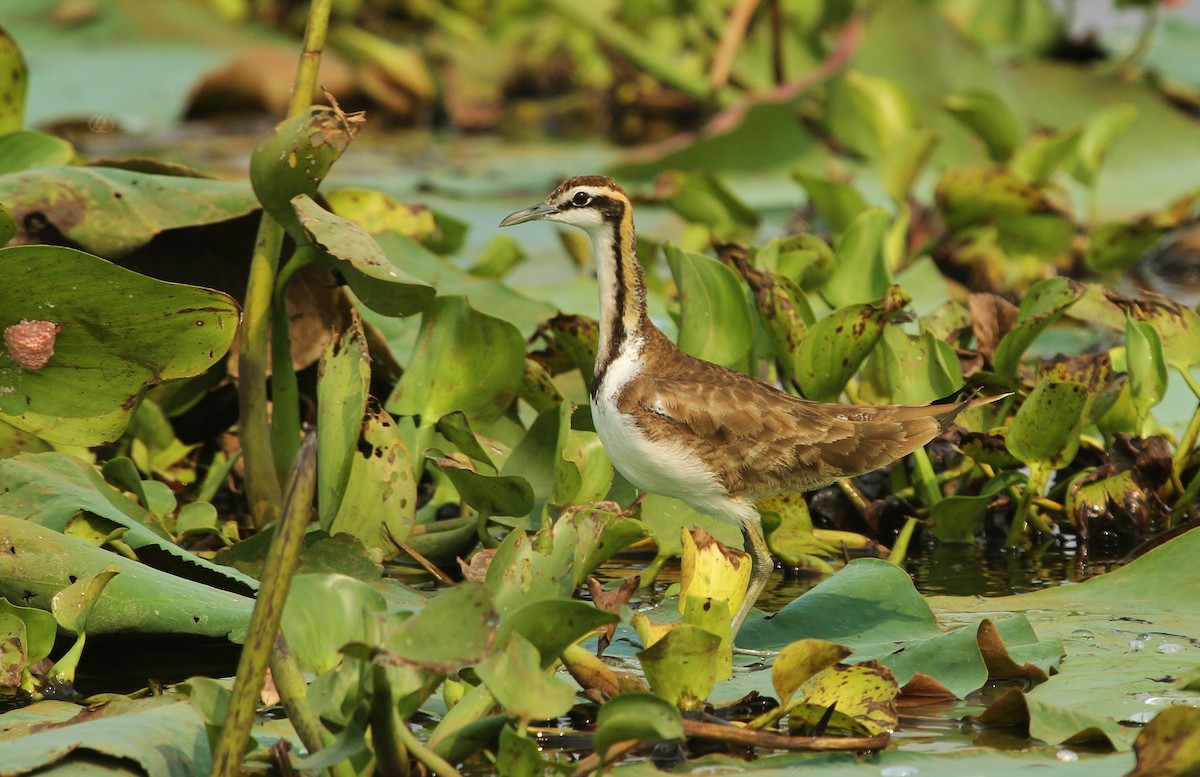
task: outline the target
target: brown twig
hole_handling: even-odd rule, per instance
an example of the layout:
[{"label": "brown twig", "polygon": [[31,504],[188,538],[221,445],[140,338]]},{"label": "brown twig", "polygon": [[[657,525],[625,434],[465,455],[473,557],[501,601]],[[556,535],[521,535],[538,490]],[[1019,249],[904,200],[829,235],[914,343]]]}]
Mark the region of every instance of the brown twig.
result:
[{"label": "brown twig", "polygon": [[794,736],[750,729],[735,725],[685,719],[683,725],[685,736],[743,746],[792,751],[862,751],[883,749],[890,743],[890,733],[870,737]]},{"label": "brown twig", "polygon": [[734,59],[744,40],[751,20],[759,5],[760,0],[739,0],[733,7],[717,48],[709,73],[708,79],[711,90],[715,93],[727,85],[731,74]]}]

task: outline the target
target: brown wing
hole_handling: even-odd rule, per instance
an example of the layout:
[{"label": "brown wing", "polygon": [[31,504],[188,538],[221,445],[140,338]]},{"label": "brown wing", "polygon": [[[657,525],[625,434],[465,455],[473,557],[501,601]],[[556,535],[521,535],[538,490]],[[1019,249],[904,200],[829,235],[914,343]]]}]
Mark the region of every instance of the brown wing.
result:
[{"label": "brown wing", "polygon": [[757,499],[787,490],[809,490],[886,466],[935,438],[966,407],[981,400],[953,405],[861,406],[818,403],[796,398],[747,376],[679,353],[665,364],[660,360],[654,376],[642,376],[625,387],[618,401],[623,412],[633,413],[643,431],[653,439],[674,439],[690,446],[720,477],[733,497]]}]

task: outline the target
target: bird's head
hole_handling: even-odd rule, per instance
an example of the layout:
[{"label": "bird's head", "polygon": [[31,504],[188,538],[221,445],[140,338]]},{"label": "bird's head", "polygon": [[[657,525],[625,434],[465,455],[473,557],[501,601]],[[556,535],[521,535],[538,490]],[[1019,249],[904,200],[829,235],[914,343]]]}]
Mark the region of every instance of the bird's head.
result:
[{"label": "bird's head", "polygon": [[603,176],[579,176],[563,182],[542,202],[509,215],[500,222],[499,226],[504,227],[536,220],[547,220],[573,225],[590,232],[612,228],[613,224],[619,224],[629,211],[630,201],[620,185],[611,179]]}]

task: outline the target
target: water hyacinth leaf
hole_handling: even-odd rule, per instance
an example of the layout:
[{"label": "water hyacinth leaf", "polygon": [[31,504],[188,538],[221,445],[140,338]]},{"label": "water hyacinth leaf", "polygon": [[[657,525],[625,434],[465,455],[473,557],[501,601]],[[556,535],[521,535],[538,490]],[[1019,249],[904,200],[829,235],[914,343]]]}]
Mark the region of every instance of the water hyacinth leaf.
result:
[{"label": "water hyacinth leaf", "polygon": [[810,204],[824,220],[832,233],[841,234],[853,220],[869,207],[865,199],[853,185],[810,172],[800,167],[792,171],[792,175],[804,188]]},{"label": "water hyacinth leaf", "polygon": [[12,36],[4,29],[0,27],[0,73],[4,73],[0,80],[0,105],[5,105],[5,110],[0,113],[0,134],[17,131],[23,127],[24,121],[26,97],[28,86],[28,69],[20,47]]},{"label": "water hyacinth leaf", "polygon": [[341,498],[328,523],[322,523],[322,528],[331,534],[346,532],[358,538],[366,547],[395,552],[399,543],[406,541],[411,533],[415,520],[417,496],[417,478],[404,431],[384,410],[367,413],[362,425],[362,443],[364,448],[353,451],[349,475]]},{"label": "water hyacinth leaf", "polygon": [[974,543],[980,521],[996,495],[1006,488],[1018,484],[1024,477],[1020,472],[1011,470],[998,473],[985,484],[978,495],[955,495],[944,498],[930,508],[934,534],[939,541],[947,543]]},{"label": "water hyacinth leaf", "polygon": [[545,774],[549,765],[541,756],[538,744],[528,736],[520,734],[510,725],[505,725],[500,733],[495,765],[499,774],[508,775],[512,777],[537,777]]},{"label": "water hyacinth leaf", "polygon": [[551,502],[555,505],[587,504],[604,498],[613,483],[614,471],[611,462],[595,431],[581,431],[572,428],[571,423],[574,408],[571,402],[565,401],[559,405],[559,432],[554,469],[555,486]]},{"label": "water hyacinth leaf", "polygon": [[[909,200],[912,190],[922,171],[928,162],[940,139],[937,133],[927,130],[913,130],[898,137],[884,156],[880,173],[883,185],[885,190],[894,203],[901,205]],[[902,229],[897,232],[901,239],[907,233],[907,229]]]},{"label": "water hyacinth leaf", "polygon": [[753,234],[760,221],[759,213],[743,203],[710,172],[699,170],[691,173],[666,172],[657,179],[656,195],[664,203],[687,221],[707,226],[716,240],[723,242],[745,238]]},{"label": "water hyacinth leaf", "polygon": [[318,521],[322,527],[328,527],[337,515],[349,480],[363,426],[370,380],[370,361],[360,319],[354,315],[349,326],[340,338],[334,338],[329,341],[318,365],[317,386],[317,427],[320,433],[320,445],[318,449],[317,488]]},{"label": "water hyacinth leaf", "polygon": [[479,660],[489,653],[494,642],[499,618],[490,592],[482,583],[466,581],[444,590],[410,618],[400,623],[387,635],[384,646],[391,657],[408,666],[447,675]]},{"label": "water hyacinth leaf", "polygon": [[216,636],[240,642],[244,639],[253,600],[157,570],[23,520],[0,515],[0,592],[0,596],[23,601],[49,611],[52,597],[72,582],[98,573],[112,563],[120,572],[107,587],[98,604],[88,616],[88,633],[168,633]]},{"label": "water hyacinth leaf", "polygon": [[823,574],[831,574],[835,570],[824,558],[834,558],[839,552],[838,548],[817,539],[808,506],[802,494],[789,492],[758,501],[755,506],[763,517],[767,534],[766,538],[772,553],[787,568],[808,570]]},{"label": "water hyacinth leaf", "polygon": [[682,350],[703,359],[745,372],[749,369],[755,334],[753,315],[744,288],[733,270],[713,258],[683,250],[670,243],[663,249],[680,296],[680,319],[677,343]]},{"label": "water hyacinth leaf", "polygon": [[69,164],[75,155],[75,150],[71,143],[56,136],[34,130],[23,129],[0,135],[0,175],[47,167],[56,167]]},{"label": "water hyacinth leaf", "polygon": [[1168,377],[1162,343],[1156,330],[1151,324],[1126,318],[1126,364],[1133,401],[1140,420],[1144,420],[1152,408],[1161,402],[1166,392]]},{"label": "water hyacinth leaf", "polygon": [[701,708],[724,672],[712,656],[720,647],[722,638],[701,628],[684,623],[676,625],[663,637],[637,654],[653,693],[683,710],[695,710]]},{"label": "water hyacinth leaf", "polygon": [[1148,294],[1138,299],[1126,297],[1100,285],[1091,285],[1071,310],[1072,317],[1124,332],[1127,318],[1150,324],[1160,337],[1166,362],[1182,372],[1200,363],[1200,313],[1162,295]]},{"label": "water hyacinth leaf", "polygon": [[254,193],[265,210],[299,243],[305,239],[291,201],[299,195],[314,195],[331,168],[357,134],[364,120],[362,113],[347,115],[339,109],[326,106],[312,105],[306,110],[279,123],[270,135],[262,140],[251,155],[250,178]]},{"label": "water hyacinth leaf", "polygon": [[892,217],[882,208],[870,208],[853,219],[846,229],[835,247],[836,264],[833,275],[821,289],[821,293],[835,308],[878,299],[886,294],[892,282],[892,277],[884,256],[884,239]]},{"label": "water hyacinth leaf", "polygon": [[1084,185],[1095,186],[1103,162],[1113,144],[1131,127],[1140,115],[1140,110],[1132,104],[1118,104],[1104,109],[1091,116],[1084,124],[1077,151],[1076,162],[1071,174]]},{"label": "water hyacinth leaf", "polygon": [[433,213],[428,207],[407,205],[381,191],[355,188],[344,188],[324,193],[329,208],[336,214],[354,222],[372,235],[392,230],[422,244],[434,235],[437,228]]},{"label": "water hyacinth leaf", "polygon": [[553,335],[555,342],[563,348],[583,377],[586,386],[590,389],[598,346],[599,322],[589,317],[558,313],[544,324],[548,332]]},{"label": "water hyacinth leaf", "polygon": [[26,624],[14,615],[0,610],[0,689],[7,694],[27,682],[29,661],[27,654]]},{"label": "water hyacinth leaf", "polygon": [[424,313],[413,357],[387,403],[388,410],[398,415],[418,416],[426,426],[449,413],[461,409],[472,424],[486,424],[499,418],[517,395],[524,369],[524,342],[519,331],[510,322],[478,312],[462,297],[438,296]]},{"label": "water hyacinth leaf", "polygon": [[845,72],[842,83],[853,109],[870,130],[873,155],[885,156],[919,125],[919,114],[910,94],[900,82],[854,70]]},{"label": "water hyacinth leaf", "polygon": [[1186,775],[1200,773],[1200,710],[1192,707],[1175,706],[1165,709],[1153,718],[1138,735],[1133,745],[1137,760],[1137,767],[1129,773],[1127,777],[1154,777],[1158,775]]},{"label": "water hyacinth leaf", "polygon": [[1018,217],[1057,212],[1041,189],[1004,167],[989,165],[953,167],[943,174],[935,189],[935,201],[950,227],[959,230],[972,225],[993,224]]},{"label": "water hyacinth leaf", "polygon": [[575,535],[575,547],[574,578],[576,585],[582,585],[593,571],[625,548],[646,537],[648,532],[644,524],[640,521],[596,507],[587,507],[559,517],[559,523],[571,522],[571,530]]},{"label": "water hyacinth leaf", "polygon": [[74,456],[56,452],[25,454],[0,461],[0,480],[6,487],[0,494],[0,514],[23,518],[57,532],[66,532],[78,515],[85,513],[105,522],[109,532],[118,527],[125,530],[120,539],[135,551],[150,550],[146,555],[157,565],[177,576],[239,592],[252,593],[257,589],[257,581],[229,567],[217,564],[180,548],[161,532],[150,529],[156,522],[148,511],[108,485],[94,467]]},{"label": "water hyacinth leaf", "polygon": [[548,669],[556,662],[564,650],[590,632],[618,621],[617,615],[598,609],[590,603],[574,600],[561,599],[534,602],[517,610],[504,618],[497,634],[497,644],[505,644],[510,634],[519,634],[536,647],[541,657],[541,669]]},{"label": "water hyacinth leaf", "polygon": [[811,679],[802,690],[803,701],[792,706],[789,712],[789,729],[794,732],[810,730],[824,718],[829,708],[833,707],[834,711],[827,724],[828,729],[851,732],[856,735],[872,736],[893,731],[900,722],[894,701],[899,692],[895,676],[888,668],[874,661],[850,666],[836,665],[824,670]]},{"label": "water hyacinth leaf", "polygon": [[529,259],[516,239],[506,234],[500,234],[490,238],[467,271],[475,277],[500,279],[506,276],[515,268]]},{"label": "water hyacinth leaf", "polygon": [[292,581],[281,620],[281,628],[291,650],[303,671],[320,674],[335,668],[342,660],[340,649],[348,642],[368,639],[373,629],[370,623],[377,614],[385,611],[387,604],[383,595],[366,583],[342,574],[298,574]]},{"label": "water hyacinth leaf", "polygon": [[[0,419],[57,444],[93,445],[114,441],[122,433],[146,387],[157,382],[201,374],[225,354],[236,331],[239,315],[236,303],[224,293],[151,279],[74,249],[49,246],[18,246],[0,249],[0,275],[22,279],[21,284],[8,284],[0,294],[0,328],[12,334],[23,326],[22,322],[46,322],[46,334],[38,343],[44,346],[45,366],[27,369],[17,363],[11,352],[0,357]],[[5,336],[9,351],[14,346],[10,336]]]},{"label": "water hyacinth leaf", "polygon": [[851,654],[851,650],[844,645],[817,639],[803,639],[792,643],[783,648],[776,657],[772,665],[772,683],[781,704],[786,705],[796,691],[813,676],[837,664]]},{"label": "water hyacinth leaf", "polygon": [[1141,260],[1149,249],[1162,237],[1166,229],[1143,220],[1103,224],[1092,230],[1083,256],[1084,262],[1088,268],[1097,273],[1103,273],[1126,270]]},{"label": "water hyacinth leaf", "polygon": [[1010,168],[1021,177],[1035,184],[1045,183],[1069,160],[1075,155],[1081,136],[1081,130],[1077,128],[1069,130],[1036,134],[1025,145],[1018,149],[1011,161]]},{"label": "water hyacinth leaf", "polygon": [[684,737],[682,717],[678,708],[655,695],[644,693],[625,693],[610,700],[602,705],[597,716],[593,745],[596,751],[603,757],[614,743],[629,740],[678,740]]},{"label": "water hyacinth leaf", "polygon": [[487,475],[476,472],[468,465],[435,449],[430,449],[428,460],[449,478],[465,504],[485,516],[527,516],[534,506],[534,493],[528,481],[519,476]]},{"label": "water hyacinth leaf", "polygon": [[18,232],[18,228],[15,220],[7,207],[0,203],[0,248],[8,243]]},{"label": "water hyacinth leaf", "polygon": [[291,201],[299,225],[306,239],[321,249],[317,254],[339,272],[361,302],[372,310],[386,316],[406,316],[422,311],[429,305],[436,293],[432,286],[395,267],[371,235],[356,223],[325,210],[307,195],[298,195]]},{"label": "water hyacinth leaf", "polygon": [[802,343],[797,361],[797,379],[805,396],[816,401],[835,401],[850,378],[858,369],[860,364],[875,347],[887,323],[909,300],[900,287],[892,286],[879,304],[860,304],[841,307],[817,322]]},{"label": "water hyacinth leaf", "polygon": [[737,526],[731,521],[699,513],[679,500],[648,492],[641,502],[641,518],[654,541],[658,551],[653,567],[670,558],[682,555],[681,529],[702,528],[728,547],[739,547],[743,540]]},{"label": "water hyacinth leaf", "polygon": [[474,461],[484,465],[495,473],[497,469],[491,457],[479,439],[472,430],[470,424],[465,415],[459,410],[437,419],[436,430],[461,452],[469,457]]},{"label": "water hyacinth leaf", "polygon": [[1001,338],[993,356],[993,363],[996,373],[1003,378],[1014,379],[1017,375],[1021,357],[1029,347],[1046,328],[1064,314],[1084,293],[1084,287],[1066,278],[1054,277],[1040,282],[1030,289],[1021,302],[1016,326]]},{"label": "water hyacinth leaf", "polygon": [[918,336],[909,336],[900,326],[890,325],[885,328],[877,349],[863,370],[864,379],[860,386],[860,395],[866,401],[884,404],[903,404],[927,402],[950,395],[963,386],[962,367],[952,345],[927,331]]},{"label": "water hyacinth leaf", "polygon": [[51,601],[51,610],[60,628],[78,636],[70,649],[56,661],[48,674],[56,682],[73,683],[76,670],[86,639],[89,618],[111,580],[119,574],[118,566],[110,563],[95,574],[80,578],[54,595]]},{"label": "water hyacinth leaf", "polygon": [[1006,164],[1024,140],[1026,134],[1021,122],[1008,104],[994,92],[986,89],[969,89],[945,97],[942,104],[946,111],[974,133],[984,144],[992,161]]},{"label": "water hyacinth leaf", "polygon": [[[186,774],[206,774],[212,765],[203,716],[195,705],[166,696],[147,698],[111,702],[103,715],[80,715],[78,721],[46,728],[16,739],[0,743],[0,759],[7,773],[18,775],[53,772],[80,774],[107,774],[133,773],[163,775]],[[129,772],[120,772],[113,762],[132,765]],[[104,767],[93,766],[96,762],[105,763]]]},{"label": "water hyacinth leaf", "polygon": [[535,602],[556,599],[569,599],[575,591],[575,542],[577,534],[570,522],[563,521],[539,531],[537,535],[528,535],[518,530],[511,531],[497,549],[487,570],[484,582],[493,593],[498,611],[505,616]]},{"label": "water hyacinth leaf", "polygon": [[1015,416],[1005,436],[1006,443],[1009,451],[1027,465],[1038,464],[1055,470],[1072,462],[1079,446],[1082,417],[1089,398],[1087,390],[1075,381],[1052,382],[1046,381],[1038,384],[1025,400]]},{"label": "water hyacinth leaf", "polygon": [[542,668],[542,659],[536,647],[519,634],[513,633],[504,647],[478,663],[475,668],[481,680],[510,715],[523,721],[552,719],[567,712],[575,701],[575,692],[569,684],[548,674]]},{"label": "water hyacinth leaf", "polygon": [[[773,269],[767,258],[767,253],[773,249],[777,252],[773,270],[795,280],[801,289],[811,292],[823,286],[833,274],[836,262],[833,250],[825,240],[816,235],[802,234],[788,237],[778,241],[772,240],[759,250],[756,260],[767,269]],[[816,319],[805,297],[800,311],[807,325],[811,325]]]},{"label": "water hyacinth leaf", "polygon": [[558,406],[565,400],[565,396],[555,382],[552,373],[539,362],[527,357],[525,364],[525,369],[518,397],[540,413]]},{"label": "water hyacinth leaf", "polygon": [[701,528],[692,531],[680,530],[683,549],[680,568],[680,590],[678,607],[685,623],[697,626],[720,638],[720,644],[711,657],[718,680],[727,679],[732,671],[732,645],[731,618],[742,603],[750,578],[750,556],[743,551],[723,546]]},{"label": "water hyacinth leaf", "polygon": [[[80,249],[111,259],[117,259],[147,244],[153,237],[167,230],[213,224],[253,213],[258,206],[250,187],[242,183],[201,178],[152,174],[107,167],[55,167],[0,176],[0,200],[11,210],[19,225],[30,215],[36,213]],[[90,292],[102,287],[99,282],[88,286]],[[138,299],[152,299],[152,293]]]}]

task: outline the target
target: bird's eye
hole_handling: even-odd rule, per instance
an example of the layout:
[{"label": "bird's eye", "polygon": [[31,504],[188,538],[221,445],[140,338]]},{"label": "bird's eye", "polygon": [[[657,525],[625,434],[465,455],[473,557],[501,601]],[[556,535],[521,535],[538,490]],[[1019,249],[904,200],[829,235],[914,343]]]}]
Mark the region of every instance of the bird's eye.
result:
[{"label": "bird's eye", "polygon": [[580,191],[575,193],[571,200],[572,204],[577,207],[582,207],[588,205],[593,198],[584,191]]}]

